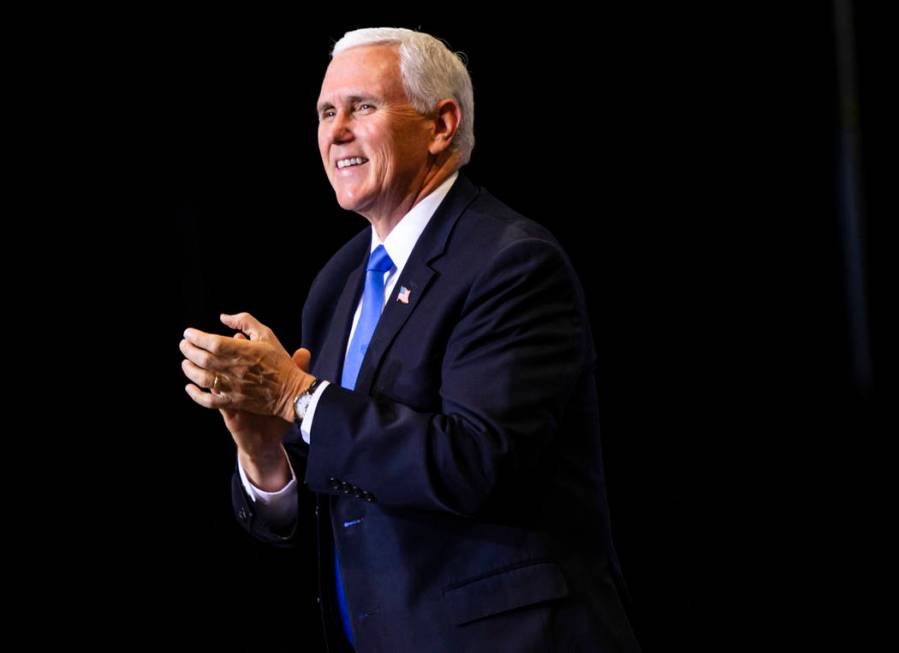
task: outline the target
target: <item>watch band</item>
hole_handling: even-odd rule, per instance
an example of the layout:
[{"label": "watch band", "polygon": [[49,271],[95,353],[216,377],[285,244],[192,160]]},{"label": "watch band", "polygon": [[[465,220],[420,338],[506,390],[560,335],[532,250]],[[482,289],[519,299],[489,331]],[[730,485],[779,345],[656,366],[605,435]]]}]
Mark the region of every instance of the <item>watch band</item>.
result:
[{"label": "watch band", "polygon": [[316,390],[323,380],[323,377],[319,377],[314,380],[306,390],[304,394],[310,395],[310,396],[314,394]]}]

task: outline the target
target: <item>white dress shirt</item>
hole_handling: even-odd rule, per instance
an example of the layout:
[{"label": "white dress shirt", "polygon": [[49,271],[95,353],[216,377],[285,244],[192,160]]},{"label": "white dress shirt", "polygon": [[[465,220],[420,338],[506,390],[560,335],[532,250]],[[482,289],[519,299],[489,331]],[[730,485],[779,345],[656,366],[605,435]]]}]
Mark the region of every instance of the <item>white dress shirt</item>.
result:
[{"label": "white dress shirt", "polygon": [[[455,172],[438,187],[412,208],[397,224],[382,243],[372,226],[370,252],[383,245],[394,265],[385,274],[385,285],[384,302],[386,303],[420,236],[457,178],[459,172]],[[254,486],[249,480],[238,459],[239,474],[246,492],[256,504],[259,517],[273,526],[284,526],[296,518],[296,501],[292,500],[296,492],[296,478],[291,465],[291,479],[283,489],[275,492],[266,492]],[[301,425],[300,431],[304,440],[310,443],[315,410],[322,394],[330,383],[324,379],[316,389]],[[346,345],[348,349],[360,318],[362,303],[361,298],[355,312],[350,334]]]}]

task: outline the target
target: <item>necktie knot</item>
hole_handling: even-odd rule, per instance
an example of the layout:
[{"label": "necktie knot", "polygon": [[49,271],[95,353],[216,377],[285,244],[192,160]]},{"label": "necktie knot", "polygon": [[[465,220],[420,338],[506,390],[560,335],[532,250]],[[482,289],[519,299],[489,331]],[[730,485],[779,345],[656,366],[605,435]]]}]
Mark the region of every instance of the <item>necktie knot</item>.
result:
[{"label": "necktie knot", "polygon": [[378,247],[371,253],[367,268],[368,271],[374,271],[383,273],[388,271],[393,267],[393,263],[383,245],[378,245]]}]

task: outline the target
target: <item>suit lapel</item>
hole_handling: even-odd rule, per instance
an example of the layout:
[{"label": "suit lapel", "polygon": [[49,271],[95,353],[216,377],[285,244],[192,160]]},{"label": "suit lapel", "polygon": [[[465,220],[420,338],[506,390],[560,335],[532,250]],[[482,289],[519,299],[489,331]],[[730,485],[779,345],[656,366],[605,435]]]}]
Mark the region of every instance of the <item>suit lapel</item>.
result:
[{"label": "suit lapel", "polygon": [[361,296],[365,270],[368,258],[369,248],[366,245],[364,257],[361,261],[359,266],[350,273],[338,300],[335,309],[332,323],[336,328],[329,329],[318,357],[318,363],[315,368],[315,373],[335,383],[340,383],[342,368],[349,335],[355,310]]},{"label": "suit lapel", "polygon": [[[435,272],[421,261],[413,262],[411,256],[395,286],[380,318],[359,372],[355,386],[355,390],[368,394],[376,371],[385,352],[405,322],[420,303],[428,288]],[[396,300],[402,287],[409,290],[409,303],[402,303]]]},{"label": "suit lapel", "polygon": [[[443,254],[452,229],[460,216],[477,195],[479,190],[461,173],[434,214],[414,247],[400,277],[397,281],[377,325],[356,381],[355,390],[366,394],[370,393],[372,383],[385,353],[411,314],[422,302],[436,273],[429,264]],[[408,289],[408,303],[397,300],[403,288]],[[345,334],[343,344],[347,345]]]}]

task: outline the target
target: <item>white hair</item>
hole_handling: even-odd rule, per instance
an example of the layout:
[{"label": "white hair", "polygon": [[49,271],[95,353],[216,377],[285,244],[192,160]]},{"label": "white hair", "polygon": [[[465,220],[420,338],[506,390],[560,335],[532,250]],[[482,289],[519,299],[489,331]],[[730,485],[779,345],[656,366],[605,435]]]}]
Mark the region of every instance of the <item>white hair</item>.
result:
[{"label": "white hair", "polygon": [[472,82],[461,53],[453,53],[444,42],[428,34],[402,28],[365,28],[348,32],[335,44],[331,53],[332,58],[344,50],[359,46],[386,43],[399,43],[400,69],[403,86],[411,105],[422,114],[430,114],[441,99],[453,98],[461,108],[462,118],[451,147],[459,152],[462,166],[468,163],[475,143],[474,132],[474,104]]}]

